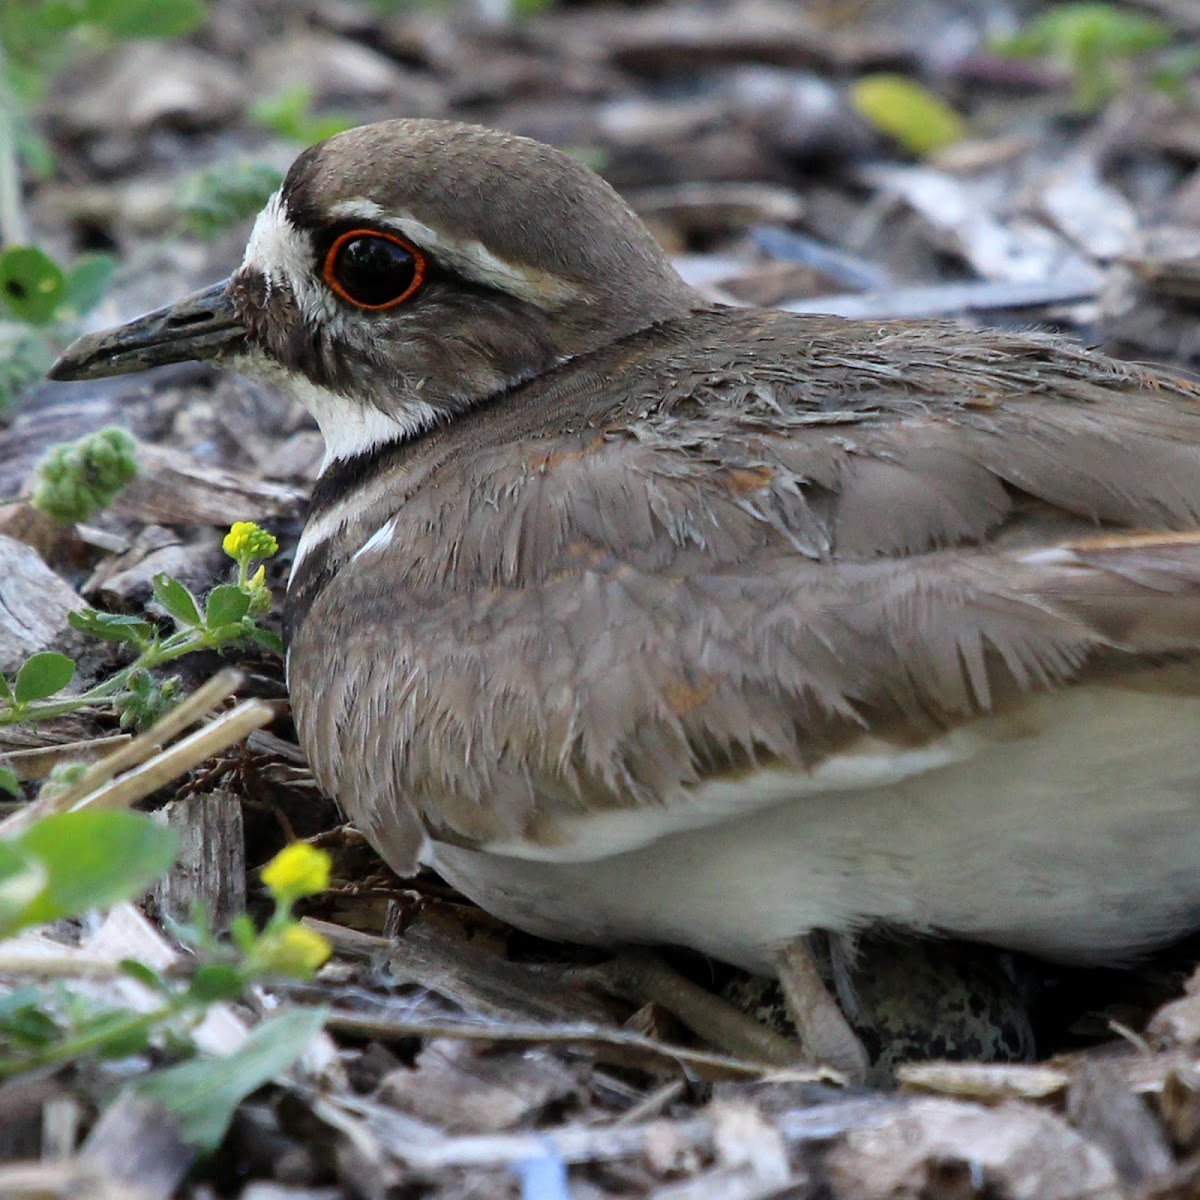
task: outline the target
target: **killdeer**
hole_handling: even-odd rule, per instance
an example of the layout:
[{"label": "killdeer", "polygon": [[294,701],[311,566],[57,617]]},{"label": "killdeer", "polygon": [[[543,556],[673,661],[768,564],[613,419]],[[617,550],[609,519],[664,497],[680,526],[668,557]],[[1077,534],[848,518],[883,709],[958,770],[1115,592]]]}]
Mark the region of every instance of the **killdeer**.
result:
[{"label": "killdeer", "polygon": [[319,780],[399,873],[427,862],[486,909],[538,935],[594,943],[680,943],[758,972],[773,972],[803,934],[884,928],[953,936],[1076,963],[1121,963],[1200,925],[1200,388],[1039,333],[966,330],[950,323],[854,321],[712,305],[685,284],[620,197],[581,164],[539,143],[467,125],[406,119],[350,130],[303,152],[255,224],[242,265],[230,279],[111,332],[83,337],[54,366],[54,379],[86,379],[187,359],[213,359],[280,384],[308,406],[328,448],[286,597],[288,676],[299,734]]}]

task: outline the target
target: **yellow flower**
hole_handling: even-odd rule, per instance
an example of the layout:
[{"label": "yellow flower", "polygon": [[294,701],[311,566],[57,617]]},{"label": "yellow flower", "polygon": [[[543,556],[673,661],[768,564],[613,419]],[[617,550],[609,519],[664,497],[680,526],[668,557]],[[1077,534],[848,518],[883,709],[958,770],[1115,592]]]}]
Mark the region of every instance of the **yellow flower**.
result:
[{"label": "yellow flower", "polygon": [[304,842],[294,842],[279,852],[261,871],[261,878],[277,902],[288,902],[301,897],[319,893],[329,886],[331,859],[329,854]]},{"label": "yellow flower", "polygon": [[308,978],[329,958],[332,951],[331,944],[323,935],[299,923],[291,923],[276,931],[263,935],[253,949],[251,961],[254,968],[265,973],[285,975],[300,978]]},{"label": "yellow flower", "polygon": [[222,545],[224,552],[236,561],[241,562],[270,557],[278,551],[278,540],[271,534],[250,521],[240,521],[233,524],[223,540]]}]

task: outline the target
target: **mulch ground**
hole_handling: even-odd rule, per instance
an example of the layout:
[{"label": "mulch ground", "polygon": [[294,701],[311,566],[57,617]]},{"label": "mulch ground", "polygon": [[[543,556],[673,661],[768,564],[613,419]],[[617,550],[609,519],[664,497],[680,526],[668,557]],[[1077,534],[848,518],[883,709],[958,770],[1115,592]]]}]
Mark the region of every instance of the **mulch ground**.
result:
[{"label": "mulch ground", "polygon": [[[196,173],[254,161],[284,168],[299,148],[253,118],[255,103],[303,80],[318,115],[458,117],[534,136],[580,154],[624,193],[694,284],[720,300],[881,318],[927,316],[1058,329],[1119,355],[1194,369],[1200,356],[1200,78],[1187,69],[1160,87],[1162,70],[1200,45],[1200,11],[1188,0],[1152,0],[1127,9],[1167,22],[1178,59],[1114,61],[1109,99],[1086,114],[1075,110],[1079,82],[1062,63],[998,55],[994,42],[1044,10],[1035,3],[856,0],[549,6],[530,16],[430,7],[211,0],[211,22],[187,41],[128,44],[79,61],[36,118],[58,164],[52,176],[26,181],[35,241],[64,258],[99,248],[119,255],[119,278],[88,327],[108,325],[221,277],[237,265],[249,222],[202,239],[180,213]],[[1195,956],[1187,947],[1131,973],[1044,974],[1037,1064],[910,1064],[892,1086],[854,1087],[818,1071],[779,1072],[708,1051],[664,1010],[595,985],[597,956],[528,939],[480,912],[433,877],[395,879],[314,786],[290,723],[280,661],[265,651],[183,661],[189,689],[228,665],[242,672],[237,696],[269,703],[272,723],[155,792],[147,804],[188,835],[180,867],[144,906],[50,935],[96,956],[175,954],[157,922],[199,899],[219,918],[264,905],[256,869],[290,838],[312,838],[335,854],[335,886],[307,910],[338,948],[314,984],[264,990],[228,1011],[218,1050],[279,1005],[329,1004],[328,1033],[297,1072],[245,1101],[218,1152],[198,1161],[154,1113],[110,1105],[120,1068],[92,1066],[0,1084],[0,1195],[291,1198],[702,1198],[1179,1197],[1200,1195],[1200,984],[1185,983]],[[281,538],[268,580],[280,596],[322,447],[300,406],[261,385],[196,364],[138,377],[34,388],[0,425],[0,560],[25,564],[1,579],[0,671],[41,647],[67,650],[94,679],[121,659],[65,627],[72,604],[140,614],[163,569],[199,592],[224,578],[220,536],[233,520],[256,520]],[[112,423],[139,438],[141,475],[108,510],[76,529],[51,528],[21,497],[45,448]],[[864,120],[852,99],[866,76],[897,73],[921,80],[967,117],[963,139],[917,160]],[[73,717],[34,730],[0,729],[0,752],[15,753],[33,787],[55,762],[108,749],[114,721]]]}]

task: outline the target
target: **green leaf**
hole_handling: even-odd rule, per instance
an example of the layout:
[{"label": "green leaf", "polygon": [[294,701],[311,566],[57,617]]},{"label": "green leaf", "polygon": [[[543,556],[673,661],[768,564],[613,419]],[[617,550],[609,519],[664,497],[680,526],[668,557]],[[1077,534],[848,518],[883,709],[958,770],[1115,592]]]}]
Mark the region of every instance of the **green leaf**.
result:
[{"label": "green leaf", "polygon": [[96,27],[113,39],[121,40],[174,38],[188,35],[203,26],[206,14],[203,0],[86,0],[81,6],[84,15],[81,22]]},{"label": "green leaf", "polygon": [[128,615],[107,613],[99,610],[86,609],[73,611],[68,614],[68,622],[73,628],[110,642],[126,643],[141,649],[148,643],[154,632],[154,627],[143,619]]},{"label": "green leaf", "polygon": [[[78,26],[86,17],[88,0],[41,0],[40,6],[33,12],[27,12],[26,21],[35,14],[40,19],[38,24],[46,30],[57,32],[66,32]],[[36,32],[27,25],[22,31],[24,35],[22,40],[28,42],[32,40]],[[19,11],[20,6],[12,6]]]},{"label": "green leaf", "polygon": [[0,936],[4,936],[23,925],[22,916],[37,899],[46,886],[49,876],[47,868],[35,858],[10,842],[0,841]]},{"label": "green leaf", "polygon": [[153,597],[179,624],[197,628],[203,624],[195,598],[179,581],[164,573],[153,576]]},{"label": "green leaf", "polygon": [[245,913],[240,913],[231,920],[229,931],[231,939],[240,951],[245,955],[250,953],[257,941],[258,934],[253,922],[249,915]]},{"label": "green leaf", "polygon": [[214,630],[222,626],[237,623],[247,614],[250,606],[250,597],[235,585],[221,585],[214,588],[208,596],[205,623],[208,630]]},{"label": "green leaf", "polygon": [[5,850],[34,861],[46,872],[43,886],[6,925],[0,925],[0,936],[16,929],[108,906],[137,895],[170,868],[178,848],[178,835],[143,814],[121,811],[98,811],[84,810],[42,818],[20,836],[3,845]]},{"label": "green leaf", "polygon": [[315,115],[311,112],[313,99],[311,87],[301,82],[289,86],[278,93],[259,100],[252,106],[249,114],[252,120],[283,137],[308,145],[324,140],[353,126],[356,122],[353,117],[337,115]]},{"label": "green leaf", "polygon": [[0,298],[17,318],[31,324],[44,324],[54,320],[65,293],[66,282],[62,271],[54,261],[39,249],[29,246],[17,246],[0,253]]},{"label": "green leaf", "polygon": [[237,999],[245,988],[245,980],[241,972],[236,968],[227,964],[211,963],[198,967],[192,978],[189,989],[190,996],[197,1001],[206,1002],[224,1001]]},{"label": "green leaf", "polygon": [[93,254],[79,258],[67,274],[63,309],[57,314],[60,320],[85,314],[98,304],[106,292],[117,261],[113,256],[105,254]]},{"label": "green leaf", "polygon": [[281,656],[284,652],[284,646],[281,638],[272,631],[255,626],[249,632],[248,636],[256,642],[271,651]]},{"label": "green leaf", "polygon": [[18,704],[22,705],[54,695],[69,684],[74,674],[75,662],[67,656],[51,650],[32,655],[19,669],[15,681],[15,696]]},{"label": "green leaf", "polygon": [[151,990],[166,993],[169,989],[168,984],[160,974],[146,964],[134,959],[122,959],[118,964],[119,970],[125,975],[135,980]]},{"label": "green leaf", "polygon": [[0,1031],[7,1040],[25,1049],[40,1049],[60,1039],[63,1031],[58,1021],[41,1007],[45,997],[39,996],[35,1001],[17,1007],[0,1018]]},{"label": "green leaf", "polygon": [[22,1009],[41,1004],[44,1000],[44,993],[39,988],[32,986],[25,986],[16,988],[0,997],[0,1025],[14,1013]]},{"label": "green leaf", "polygon": [[134,1086],[139,1095],[163,1106],[175,1116],[182,1139],[204,1152],[217,1148],[239,1103],[251,1093],[291,1067],[302,1055],[324,1024],[326,1012],[321,1008],[291,1010],[261,1022],[234,1053],[226,1057],[190,1061],[154,1074]]},{"label": "green leaf", "polygon": [[20,797],[20,783],[16,772],[12,767],[0,765],[0,791],[16,797]]},{"label": "green leaf", "polygon": [[857,112],[875,127],[892,138],[907,151],[916,155],[924,155],[953,144],[964,136],[965,124],[961,116],[939,97],[913,80],[897,74],[876,74],[862,77],[851,87],[850,101]]},{"label": "green leaf", "polygon": [[1169,23],[1131,12],[1111,3],[1083,2],[1056,5],[1033,20],[1028,27],[996,47],[998,52],[1016,56],[1052,55],[1073,63],[1088,59],[1129,57],[1165,46],[1173,38]]},{"label": "green leaf", "polygon": [[[46,335],[33,327],[11,323],[0,323],[0,413],[16,402],[25,390],[41,382],[53,359]],[[5,311],[0,304],[0,316]]]},{"label": "green leaf", "polygon": [[261,163],[225,161],[197,173],[183,182],[179,204],[179,211],[186,229],[202,237],[212,238],[237,221],[248,219],[258,213],[271,195],[281,184],[283,175],[275,168]]}]

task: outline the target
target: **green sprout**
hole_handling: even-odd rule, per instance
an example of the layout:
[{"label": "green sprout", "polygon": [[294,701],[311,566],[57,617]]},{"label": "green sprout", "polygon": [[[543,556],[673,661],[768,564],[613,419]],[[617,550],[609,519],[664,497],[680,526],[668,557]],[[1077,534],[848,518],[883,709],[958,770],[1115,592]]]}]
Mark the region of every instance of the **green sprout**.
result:
[{"label": "green sprout", "polygon": [[[310,979],[332,952],[328,940],[291,917],[293,902],[328,886],[330,861],[325,852],[302,843],[284,848],[262,872],[276,909],[260,933],[244,912],[232,923],[232,945],[215,939],[203,908],[195,909],[190,925],[172,924],[175,934],[194,951],[187,971],[166,974],[139,960],[124,960],[119,971],[149,990],[156,1000],[147,1011],[114,1004],[63,984],[47,986],[14,986],[0,992],[0,1078],[50,1069],[86,1058],[122,1058],[152,1048],[194,1050],[190,1035],[215,1003],[237,1000],[249,986],[268,978]],[[0,938],[51,921],[132,898],[167,871],[177,854],[178,835],[143,813],[83,809],[44,817],[17,835],[0,838]],[[154,1072],[129,1085],[134,1092],[171,1112],[182,1140],[204,1151],[216,1148],[242,1098],[291,1066],[323,1025],[324,1009],[299,1009],[264,1020],[235,1054],[222,1057],[198,1056]]]},{"label": "green sprout", "polygon": [[1172,29],[1164,22],[1131,12],[1115,4],[1100,2],[1057,4],[1031,22],[1025,29],[995,47],[999,53],[1020,57],[1043,57],[1069,72],[1073,81],[1072,105],[1079,113],[1094,113],[1122,90],[1129,77],[1131,64],[1145,54],[1165,47],[1172,39]]},{"label": "green sprout", "polygon": [[260,100],[251,107],[250,115],[253,120],[286,139],[308,146],[351,128],[359,122],[352,116],[334,114],[319,116],[312,113],[313,97],[311,89],[304,83],[296,83],[276,94]]},{"label": "green sprout", "polygon": [[137,475],[136,440],[124,429],[110,426],[72,442],[53,446],[36,468],[33,504],[56,521],[66,524],[82,521],[109,505],[116,496]]},{"label": "green sprout", "polygon": [[75,662],[67,656],[50,650],[34,655],[22,665],[11,682],[0,674],[0,726],[50,719],[88,708],[111,708],[120,713],[122,726],[146,727],[170,707],[178,696],[178,680],[156,683],[148,673],[187,654],[222,648],[240,641],[250,640],[278,654],[283,650],[277,635],[258,624],[256,617],[270,610],[271,594],[265,583],[265,567],[253,565],[277,552],[277,539],[251,522],[237,522],[225,538],[225,550],[238,565],[237,582],[215,586],[201,602],[176,578],[161,572],[153,578],[153,598],[174,624],[174,631],[163,636],[156,625],[143,617],[85,609],[69,613],[70,626],[106,641],[125,645],[136,653],[133,663],[76,695],[63,695],[74,676]]},{"label": "green sprout", "polygon": [[257,214],[282,181],[282,173],[268,164],[249,162],[223,162],[197,172],[184,185],[179,205],[179,211],[185,230],[205,239],[212,239],[234,224]]}]

